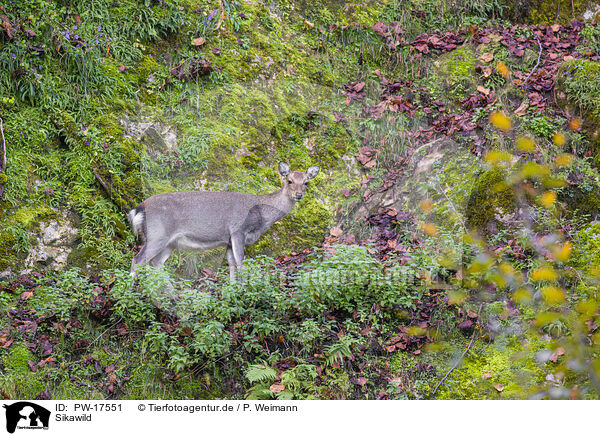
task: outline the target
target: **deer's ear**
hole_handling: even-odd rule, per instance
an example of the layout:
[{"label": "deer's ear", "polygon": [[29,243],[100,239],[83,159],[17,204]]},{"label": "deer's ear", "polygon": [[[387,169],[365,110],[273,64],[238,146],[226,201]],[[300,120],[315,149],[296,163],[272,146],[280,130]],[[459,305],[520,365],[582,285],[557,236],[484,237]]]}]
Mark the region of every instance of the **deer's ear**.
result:
[{"label": "deer's ear", "polygon": [[318,174],[320,169],[318,166],[314,166],[312,167],[311,167],[306,171],[307,179],[308,180],[315,178]]},{"label": "deer's ear", "polygon": [[290,173],[290,168],[288,164],[280,161],[278,169],[281,176],[285,177],[286,176]]}]

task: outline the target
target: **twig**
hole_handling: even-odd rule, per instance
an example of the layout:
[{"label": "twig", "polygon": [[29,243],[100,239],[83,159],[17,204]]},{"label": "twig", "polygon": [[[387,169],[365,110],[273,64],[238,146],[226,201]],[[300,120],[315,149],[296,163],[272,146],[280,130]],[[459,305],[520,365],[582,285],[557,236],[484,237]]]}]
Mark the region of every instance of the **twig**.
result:
[{"label": "twig", "polygon": [[[452,367],[438,383],[431,394],[430,398],[434,397],[438,389],[445,380],[451,373],[451,372],[455,370],[462,361],[464,357],[469,350],[475,337],[476,329],[474,329],[473,333],[467,347],[464,351],[461,356]],[[479,318],[480,312],[483,304],[480,304],[478,312],[478,320]]]},{"label": "twig", "polygon": [[219,0],[219,4],[221,13],[219,19],[219,20],[215,28],[215,31],[220,29],[221,26],[225,17],[226,12],[222,0]]},{"label": "twig", "polygon": [[101,337],[114,327],[120,322],[122,321],[122,318],[121,318],[103,332],[99,335],[91,342],[87,345],[86,349],[89,349],[89,347],[99,340]]},{"label": "twig", "polygon": [[538,43],[540,50],[538,56],[537,62],[527,77],[524,81],[522,85],[524,87],[527,82],[532,75],[535,71],[539,65],[541,60],[541,57],[543,50],[541,43],[538,37],[536,35],[536,40]]},{"label": "twig", "polygon": [[[0,174],[5,174],[7,165],[7,152],[5,139],[4,135],[3,124],[3,120],[4,119],[0,118],[0,130],[2,138],[3,143],[3,147],[2,162],[0,168]],[[5,183],[1,183],[0,186],[0,201],[3,197]]]}]

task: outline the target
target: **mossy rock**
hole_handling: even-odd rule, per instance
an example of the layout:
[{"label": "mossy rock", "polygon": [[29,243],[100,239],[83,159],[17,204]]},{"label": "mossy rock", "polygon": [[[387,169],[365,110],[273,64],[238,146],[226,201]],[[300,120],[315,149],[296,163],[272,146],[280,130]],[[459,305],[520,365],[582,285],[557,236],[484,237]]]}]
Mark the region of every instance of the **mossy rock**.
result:
[{"label": "mossy rock", "polygon": [[579,231],[574,239],[575,242],[571,256],[569,260],[569,265],[581,271],[592,272],[596,272],[600,266],[600,223],[593,223],[595,224],[590,224]]},{"label": "mossy rock", "polygon": [[596,152],[599,152],[600,142],[600,94],[598,91],[600,88],[600,63],[588,60],[578,59],[561,64],[557,78],[556,95],[558,104],[564,108],[568,109],[570,113],[583,113],[583,121],[582,130],[591,142]]},{"label": "mossy rock", "polygon": [[436,83],[441,83],[443,88],[442,93],[448,93],[452,98],[460,99],[469,95],[476,85],[476,74],[477,54],[474,48],[470,44],[466,44],[458,48],[443,55],[433,64],[435,68],[433,78]]},{"label": "mossy rock", "polygon": [[558,198],[560,202],[564,203],[569,210],[573,211],[577,210],[580,216],[585,215],[592,219],[596,218],[600,211],[600,187],[596,186],[592,186],[585,184],[587,185],[572,185],[565,189],[561,189],[558,193]]},{"label": "mossy rock", "polygon": [[261,255],[276,256],[294,251],[296,252],[319,245],[323,242],[326,231],[331,225],[333,217],[332,209],[314,197],[314,193],[308,192],[306,198],[297,204],[289,215],[274,225],[253,245],[248,247],[246,251],[249,256]]},{"label": "mossy rock", "polygon": [[468,227],[483,234],[487,234],[503,227],[497,218],[497,214],[509,214],[515,210],[515,196],[513,190],[505,182],[506,176],[506,172],[499,168],[494,168],[479,175],[475,181],[473,190],[467,203],[466,212],[466,222]]},{"label": "mossy rock", "polygon": [[538,342],[522,340],[525,346],[514,337],[506,341],[485,345],[475,343],[473,349],[478,349],[477,353],[470,351],[461,366],[455,370],[441,387],[436,395],[436,399],[526,399],[542,388],[544,381],[544,370],[535,363],[534,354],[541,346]]},{"label": "mossy rock", "polygon": [[528,1],[525,9],[529,9],[529,22],[538,25],[550,25],[556,23],[568,25],[572,20],[582,20],[585,12],[588,10],[593,10],[593,6],[598,3],[594,0],[536,0],[530,3]]}]

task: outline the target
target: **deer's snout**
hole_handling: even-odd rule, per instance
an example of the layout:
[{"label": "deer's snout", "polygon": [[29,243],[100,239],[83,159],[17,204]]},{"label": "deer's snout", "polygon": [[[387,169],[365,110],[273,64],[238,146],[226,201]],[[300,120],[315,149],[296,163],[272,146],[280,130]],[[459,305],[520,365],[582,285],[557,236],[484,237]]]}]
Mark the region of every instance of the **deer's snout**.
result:
[{"label": "deer's snout", "polygon": [[296,193],[295,195],[295,199],[298,201],[302,199],[304,195],[303,193]]}]

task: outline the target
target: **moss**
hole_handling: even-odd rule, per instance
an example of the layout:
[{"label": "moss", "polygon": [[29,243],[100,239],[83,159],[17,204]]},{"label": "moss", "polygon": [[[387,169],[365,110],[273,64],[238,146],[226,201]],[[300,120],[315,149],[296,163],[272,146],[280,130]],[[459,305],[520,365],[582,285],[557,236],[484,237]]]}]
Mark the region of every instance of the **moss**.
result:
[{"label": "moss", "polygon": [[28,363],[30,361],[35,361],[35,358],[29,349],[25,344],[17,344],[10,347],[7,354],[5,356],[3,363],[6,369],[19,374],[26,374],[31,372]]},{"label": "moss", "polygon": [[529,22],[539,25],[550,25],[556,23],[568,25],[575,19],[583,20],[583,13],[595,3],[588,0],[557,0],[541,0],[535,0],[530,7]]},{"label": "moss", "polygon": [[600,224],[596,223],[594,224],[590,224],[579,231],[573,239],[573,251],[569,260],[569,265],[581,271],[596,273],[600,265]]},{"label": "moss", "polygon": [[475,88],[476,82],[476,73],[475,69],[477,62],[477,57],[476,52],[471,45],[466,44],[441,56],[434,64],[435,70],[433,76],[433,80],[443,85],[444,94],[448,92],[452,98],[459,99],[465,98]]},{"label": "moss", "polygon": [[505,182],[506,174],[501,168],[495,168],[484,172],[478,176],[474,184],[473,190],[467,203],[466,214],[466,219],[468,227],[485,234],[488,233],[490,224],[493,222],[498,229],[503,225],[495,218],[496,214],[504,214],[512,212],[515,206],[515,199],[513,190]]},{"label": "moss", "polygon": [[29,247],[31,243],[31,232],[38,227],[41,220],[57,215],[56,212],[45,204],[39,203],[34,206],[24,207],[18,207],[12,210],[11,213],[4,213],[0,215],[2,222],[2,226],[0,229],[0,270],[4,271],[10,269],[16,272],[23,266],[23,262],[27,256]]},{"label": "moss", "polygon": [[598,92],[600,88],[600,63],[588,60],[580,59],[562,63],[557,78],[557,85],[556,89],[557,101],[561,106],[566,106],[570,113],[579,113],[583,114],[583,122],[582,129],[595,147],[596,152],[600,151],[600,106],[600,96]]},{"label": "moss", "polygon": [[545,373],[542,368],[535,363],[534,353],[542,347],[535,341],[519,340],[513,337],[508,340],[490,344],[475,341],[461,366],[454,370],[436,394],[436,399],[527,399],[543,385]]},{"label": "moss", "polygon": [[309,191],[304,199],[295,206],[287,217],[274,225],[253,245],[247,248],[247,255],[252,256],[260,254],[275,256],[293,251],[298,251],[320,245],[323,241],[326,230],[330,228],[333,220],[331,209],[314,197],[315,193]]}]

